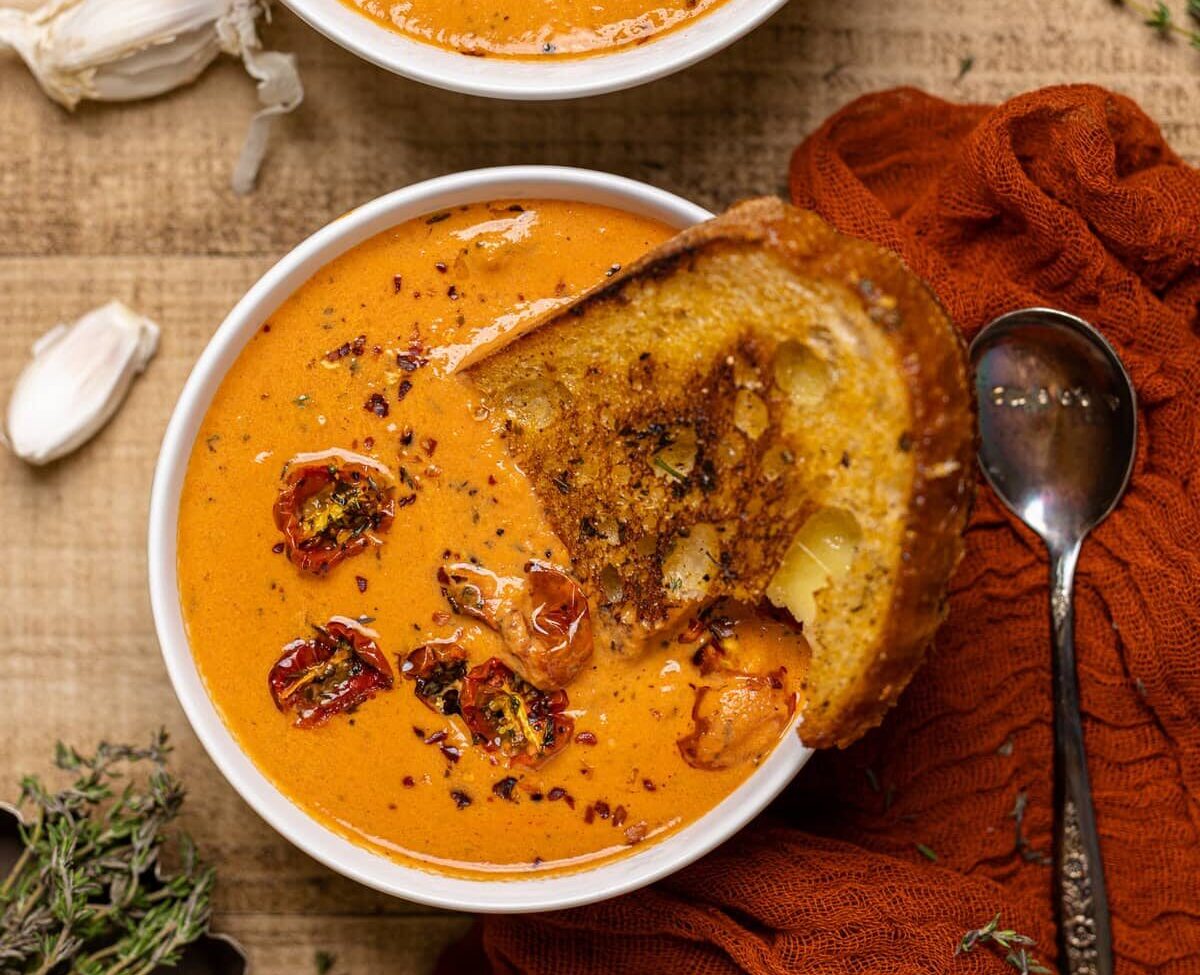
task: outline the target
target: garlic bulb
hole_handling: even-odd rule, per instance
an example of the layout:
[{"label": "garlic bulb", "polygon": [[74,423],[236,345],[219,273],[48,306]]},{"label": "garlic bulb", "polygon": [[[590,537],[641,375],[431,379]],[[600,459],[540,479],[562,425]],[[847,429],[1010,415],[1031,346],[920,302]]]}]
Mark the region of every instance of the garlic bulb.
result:
[{"label": "garlic bulb", "polygon": [[60,324],[37,340],[32,348],[32,360],[20,374],[9,401],[3,440],[16,455],[34,465],[46,464],[78,448],[100,430],[118,409],[135,377],[143,371],[157,348],[159,326],[115,301],[89,312],[71,325]]},{"label": "garlic bulb", "polygon": [[241,58],[249,74],[257,80],[261,110],[254,116],[232,179],[234,191],[244,194],[252,189],[265,151],[271,119],[298,106],[304,95],[292,55],[263,51],[256,30],[257,19],[269,17],[269,0],[48,0],[32,11],[0,8],[0,47],[10,46],[21,56],[48,95],[71,110],[82,100],[124,101],[155,96],[191,82],[222,52]]}]

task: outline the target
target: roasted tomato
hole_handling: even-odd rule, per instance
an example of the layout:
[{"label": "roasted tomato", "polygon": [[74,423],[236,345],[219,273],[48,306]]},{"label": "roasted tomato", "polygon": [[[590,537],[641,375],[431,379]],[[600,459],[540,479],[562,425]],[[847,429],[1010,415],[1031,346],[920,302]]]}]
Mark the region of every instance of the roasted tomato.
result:
[{"label": "roasted tomato", "polygon": [[324,724],[332,715],[349,710],[374,696],[377,691],[390,689],[393,684],[393,669],[376,643],[377,635],[350,618],[334,616],[322,627],[315,627],[316,633],[313,638],[296,640],[284,647],[283,654],[270,671],[269,687],[276,706],[282,711],[296,712],[295,727],[313,728]]},{"label": "roasted tomato", "polygon": [[790,722],[795,706],[795,696],[786,690],[781,674],[756,675],[724,674],[715,684],[698,688],[693,708],[694,731],[677,742],[680,752],[689,765],[700,769],[717,770],[756,760],[774,746]]},{"label": "roasted tomato", "polygon": [[546,563],[531,560],[525,567],[529,585],[528,597],[532,604],[528,617],[529,640],[507,639],[510,651],[521,663],[524,676],[542,686],[563,687],[575,677],[591,657],[593,650],[593,635],[587,598],[576,581],[564,572]]},{"label": "roasted tomato", "polygon": [[404,677],[415,682],[415,693],[426,705],[439,714],[455,715],[460,713],[460,701],[461,685],[467,671],[467,655],[464,649],[455,642],[426,644],[411,652],[400,667]]},{"label": "roasted tomato", "polygon": [[387,469],[370,458],[345,451],[333,450],[321,453],[297,455],[285,467],[282,486],[274,508],[276,527],[282,532],[288,559],[303,570],[320,575],[345,559],[381,542],[380,535],[390,528],[396,507],[394,481]]},{"label": "roasted tomato", "polygon": [[538,686],[563,687],[572,681],[590,658],[593,651],[593,636],[587,599],[578,583],[563,571],[547,563],[532,560],[525,565],[525,580],[502,577],[473,563],[455,563],[439,569],[439,581],[454,612],[477,618],[500,633],[507,652],[524,679]]},{"label": "roasted tomato", "polygon": [[535,765],[548,758],[570,742],[574,726],[573,718],[564,714],[568,701],[566,691],[543,692],[520,678],[498,658],[492,658],[468,672],[463,684],[460,703],[462,716],[477,743],[489,751],[498,752],[514,764]]}]

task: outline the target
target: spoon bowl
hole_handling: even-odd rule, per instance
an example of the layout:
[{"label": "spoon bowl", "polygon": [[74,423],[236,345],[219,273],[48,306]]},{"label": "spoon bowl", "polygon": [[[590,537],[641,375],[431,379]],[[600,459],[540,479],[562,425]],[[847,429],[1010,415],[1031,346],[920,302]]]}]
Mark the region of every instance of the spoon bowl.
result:
[{"label": "spoon bowl", "polygon": [[1128,375],[1112,347],[1089,323],[1062,311],[1032,307],[1005,315],[985,327],[972,344],[981,437],[980,460],[985,477],[1004,503],[1051,546],[1061,548],[1082,537],[1109,514],[1122,495],[1132,472],[1136,439],[1136,398]]}]

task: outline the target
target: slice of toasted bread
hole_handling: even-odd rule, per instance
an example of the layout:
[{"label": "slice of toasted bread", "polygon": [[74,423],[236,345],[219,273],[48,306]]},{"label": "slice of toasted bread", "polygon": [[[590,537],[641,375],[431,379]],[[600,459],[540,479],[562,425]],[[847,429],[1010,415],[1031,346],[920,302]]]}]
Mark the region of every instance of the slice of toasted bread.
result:
[{"label": "slice of toasted bread", "polygon": [[598,647],[625,652],[724,596],[753,605],[767,597],[800,619],[812,651],[801,737],[810,745],[848,744],[878,722],[914,673],[941,619],[948,577],[958,560],[972,490],[973,416],[962,342],[932,294],[893,254],[840,234],[816,216],[773,199],[759,199],[684,232],[532,331],[464,370],[481,391],[513,454],[531,479],[597,611]]}]

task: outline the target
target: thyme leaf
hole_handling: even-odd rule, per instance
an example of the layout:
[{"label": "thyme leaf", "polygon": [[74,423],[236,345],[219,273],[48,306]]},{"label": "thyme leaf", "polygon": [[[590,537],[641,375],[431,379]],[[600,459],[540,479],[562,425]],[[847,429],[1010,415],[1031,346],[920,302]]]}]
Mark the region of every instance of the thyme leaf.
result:
[{"label": "thyme leaf", "polygon": [[980,928],[969,930],[964,934],[955,950],[954,955],[970,953],[978,945],[985,944],[1004,951],[1006,962],[1023,975],[1044,975],[1050,971],[1029,955],[1028,947],[1035,945],[1034,939],[1011,930],[999,928],[1001,915],[998,911],[989,922]]},{"label": "thyme leaf", "polygon": [[1170,7],[1162,0],[1155,0],[1154,4],[1138,0],[1117,0],[1117,4],[1125,6],[1141,16],[1144,24],[1154,30],[1165,39],[1175,36],[1183,37],[1193,48],[1200,49],[1200,0],[1187,0],[1186,10],[1192,24],[1178,23]]}]

